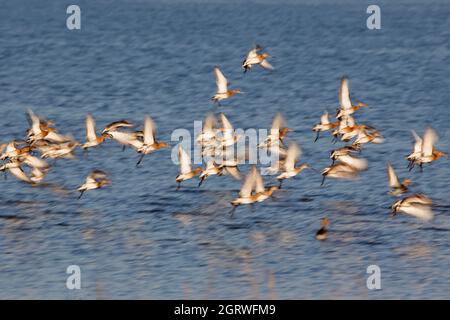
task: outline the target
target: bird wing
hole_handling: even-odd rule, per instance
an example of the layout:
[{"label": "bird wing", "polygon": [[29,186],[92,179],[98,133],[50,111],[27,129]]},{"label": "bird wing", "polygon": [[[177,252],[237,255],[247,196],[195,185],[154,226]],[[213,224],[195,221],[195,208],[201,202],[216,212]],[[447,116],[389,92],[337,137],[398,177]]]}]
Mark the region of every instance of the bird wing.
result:
[{"label": "bird wing", "polygon": [[389,186],[392,188],[396,188],[400,187],[400,184],[397,175],[396,175],[394,170],[390,163],[388,161],[387,168],[388,178],[389,182]]},{"label": "bird wing", "polygon": [[280,130],[281,127],[284,126],[284,120],[281,114],[279,113],[277,113],[272,122],[271,130]]},{"label": "bird wing", "polygon": [[257,47],[254,48],[248,53],[247,58],[246,60],[251,61],[251,60],[256,58],[258,57],[258,53],[257,53],[260,49]]},{"label": "bird wing", "polygon": [[355,120],[352,116],[348,115],[350,116],[346,116],[346,123],[348,127],[354,127],[356,123],[355,124]]},{"label": "bird wing", "polygon": [[284,170],[286,171],[290,171],[294,170],[295,164],[300,154],[300,149],[297,144],[293,143],[288,147],[287,154],[284,164]]},{"label": "bird wing", "polygon": [[260,66],[264,68],[265,69],[270,70],[274,70],[274,68],[265,58],[260,64]]},{"label": "bird wing", "polygon": [[257,171],[256,167],[254,167],[255,185],[255,192],[257,193],[264,192],[265,190],[263,181],[262,177],[258,171]]},{"label": "bird wing", "polygon": [[255,177],[256,167],[254,166],[253,165],[251,169],[248,173],[241,188],[239,195],[243,198],[248,197],[251,195],[252,190],[255,183]]},{"label": "bird wing", "polygon": [[367,160],[350,156],[351,155],[344,155],[340,157],[339,156],[339,161],[357,170],[363,170],[367,169],[368,164]]},{"label": "bird wing", "polygon": [[186,152],[182,147],[180,144],[178,148],[178,153],[180,168],[180,173],[182,174],[186,174],[191,172],[191,163],[189,155]]},{"label": "bird wing", "polygon": [[422,151],[422,147],[423,141],[421,137],[413,130],[411,131],[415,139],[414,149],[414,153],[421,153]]},{"label": "bird wing", "polygon": [[144,121],[144,144],[149,145],[153,145],[155,142],[155,138],[154,138],[156,130],[156,127],[154,122],[150,116],[146,115]]},{"label": "bird wing", "polygon": [[33,168],[32,172],[31,173],[31,177],[35,179],[40,179],[44,177],[45,175],[46,174],[42,172],[42,171],[37,168]]},{"label": "bird wing", "polygon": [[45,161],[41,159],[31,155],[28,155],[24,157],[24,161],[23,162],[27,165],[34,168],[48,168],[49,166]]},{"label": "bird wing", "polygon": [[240,180],[241,178],[241,176],[238,168],[236,167],[224,167],[224,171],[225,173],[230,175],[237,180]]},{"label": "bird wing", "polygon": [[401,211],[416,217],[420,219],[425,221],[429,221],[433,219],[433,212],[430,206],[428,205],[417,204],[413,203],[415,204],[406,205],[401,207]]},{"label": "bird wing", "polygon": [[220,115],[222,126],[224,130],[233,130],[233,127],[227,118],[222,112]]},{"label": "bird wing", "polygon": [[32,133],[37,135],[38,134],[41,132],[40,127],[40,121],[39,117],[37,117],[31,109],[28,109],[28,113],[29,119],[31,123],[31,129]]},{"label": "bird wing", "polygon": [[207,170],[215,168],[215,164],[214,159],[209,159],[206,164],[206,166],[205,170]]},{"label": "bird wing", "polygon": [[143,144],[140,140],[139,141],[134,133],[117,131],[113,131],[109,133],[112,135],[112,138],[122,144],[126,145],[130,145],[137,149],[139,149]]},{"label": "bird wing", "polygon": [[437,134],[435,130],[431,128],[427,128],[424,134],[422,149],[424,156],[431,156],[433,152],[433,147],[436,142],[437,142],[438,138]]},{"label": "bird wing", "polygon": [[203,133],[213,133],[213,130],[216,124],[216,119],[213,113],[210,113],[206,116],[203,128]]},{"label": "bird wing", "polygon": [[216,79],[217,91],[217,93],[224,93],[228,92],[228,88],[227,90],[228,84],[227,80],[225,77],[218,67],[214,67],[214,71]]},{"label": "bird wing", "polygon": [[10,141],[6,147],[5,152],[6,153],[11,153],[17,150],[16,146],[15,141],[11,141],[11,143]]},{"label": "bird wing", "polygon": [[223,135],[223,139],[226,141],[233,139],[233,127],[227,118],[222,112],[220,115],[223,130],[222,135]]},{"label": "bird wing", "polygon": [[339,99],[340,105],[342,109],[349,109],[352,107],[352,103],[351,103],[349,90],[348,83],[348,79],[344,77],[344,78],[341,79],[341,81],[339,93]]},{"label": "bird wing", "polygon": [[27,175],[25,173],[20,166],[16,167],[13,167],[9,168],[10,171],[17,179],[30,183],[31,181]]},{"label": "bird wing", "polygon": [[85,122],[86,130],[86,140],[90,142],[95,141],[97,138],[95,130],[95,122],[92,116],[91,115],[87,115]]},{"label": "bird wing", "polygon": [[121,121],[116,121],[111,123],[106,126],[102,132],[103,133],[107,132],[108,131],[113,131],[119,128],[124,127],[131,127],[135,126],[131,123],[125,120],[119,120]]},{"label": "bird wing", "polygon": [[320,121],[322,125],[324,125],[329,124],[329,120],[328,113],[326,110],[322,116],[321,115],[321,119]]},{"label": "bird wing", "polygon": [[102,178],[104,178],[108,176],[104,171],[100,170],[95,170],[91,172],[90,177],[91,177],[95,180]]}]

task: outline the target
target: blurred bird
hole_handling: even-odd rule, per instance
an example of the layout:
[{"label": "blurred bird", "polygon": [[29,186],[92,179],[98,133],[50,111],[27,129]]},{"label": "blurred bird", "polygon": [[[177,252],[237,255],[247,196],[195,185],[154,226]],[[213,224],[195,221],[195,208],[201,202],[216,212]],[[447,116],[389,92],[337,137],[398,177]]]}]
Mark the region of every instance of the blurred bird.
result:
[{"label": "blurred bird", "polygon": [[414,147],[413,145],[413,150],[407,157],[408,162],[409,160],[408,168],[412,169],[413,164],[414,166],[415,161],[419,159],[421,155],[422,151],[422,147],[423,141],[421,137],[413,130],[412,129],[412,134],[415,140]]},{"label": "blurred bird", "polygon": [[31,147],[27,146],[21,148],[18,146],[18,142],[14,140],[6,144],[3,148],[4,152],[0,155],[0,160],[4,160],[8,159],[13,160],[17,159],[20,156],[29,152]]},{"label": "blurred bird", "polygon": [[284,120],[281,114],[277,113],[272,122],[272,124],[269,135],[267,136],[263,142],[258,145],[258,148],[268,148],[274,145],[279,143],[283,144],[283,140],[285,137],[287,132],[293,131],[289,128],[284,126]]},{"label": "blurred bird", "polygon": [[35,168],[41,169],[45,169],[49,168],[49,164],[45,161],[39,158],[34,156],[29,153],[26,153],[19,156],[18,159],[20,162],[30,167]]},{"label": "blurred bird", "polygon": [[52,143],[48,143],[45,139],[45,143],[41,144],[39,147],[42,153],[41,158],[64,159],[62,158],[71,159],[76,159],[73,153],[75,148],[79,145],[77,142]]},{"label": "blurred bird", "polygon": [[108,133],[112,131],[115,131],[121,128],[129,128],[134,126],[134,125],[126,120],[120,120],[111,123],[106,126],[105,127],[102,132],[102,134]]},{"label": "blurred bird", "polygon": [[215,126],[217,121],[214,115],[215,114],[209,113],[206,117],[203,125],[202,132],[197,136],[196,141],[203,147],[205,147],[212,143],[216,138]]},{"label": "blurred bird", "polygon": [[339,156],[347,155],[351,155],[353,153],[359,152],[362,150],[361,149],[360,145],[351,145],[349,146],[345,146],[331,151],[330,158],[331,159],[333,160],[333,165],[336,160],[337,160]]},{"label": "blurred bird", "polygon": [[368,143],[379,144],[384,142],[384,139],[382,135],[377,130],[373,129],[369,130],[360,130],[356,139],[353,144],[354,144],[358,145]]},{"label": "blurred bird", "polygon": [[357,177],[360,171],[351,166],[345,163],[339,162],[338,162],[324,169],[321,173],[323,177],[321,185],[323,185],[327,177],[331,178],[342,179],[351,179]]},{"label": "blurred bird", "polygon": [[140,133],[135,132],[123,131],[119,129],[134,127],[133,124],[125,120],[119,120],[121,121],[116,121],[109,124],[103,129],[102,134],[103,135],[105,134],[122,145],[124,151],[126,146],[130,146],[137,150],[141,147],[143,143],[139,139]]},{"label": "blurred bird", "polygon": [[[424,163],[430,163],[438,159],[443,156],[447,156],[444,152],[436,151],[434,148],[435,143],[439,140],[436,132],[433,128],[427,128],[424,134],[420,155],[414,157],[414,161],[411,167],[411,170],[416,164],[422,169]],[[416,146],[413,148],[416,149]]]},{"label": "blurred bird", "polygon": [[324,132],[332,129],[336,127],[338,125],[337,121],[336,123],[332,123],[329,121],[329,117],[328,112],[324,112],[320,119],[320,123],[315,125],[312,130],[312,131],[317,132],[316,137],[314,141],[315,143],[319,138],[320,132]]},{"label": "blurred bird", "polygon": [[253,65],[258,65],[265,69],[272,70],[274,69],[272,65],[266,60],[266,58],[271,57],[268,53],[264,53],[260,54],[259,51],[262,51],[261,47],[257,45],[249,52],[245,60],[243,61],[242,66],[244,70],[244,73],[250,70]]},{"label": "blurred bird", "polygon": [[[242,204],[249,204],[257,202],[261,202],[267,199],[272,195],[274,191],[278,190],[278,187],[273,186],[266,188],[264,187],[263,180],[261,176],[257,170],[255,165],[253,165],[248,173],[239,193],[239,197],[232,201],[231,204],[236,207]],[[253,189],[254,193],[252,194]]]},{"label": "blurred bird", "polygon": [[297,144],[293,143],[288,147],[287,154],[284,164],[283,168],[283,172],[276,178],[279,182],[279,188],[281,188],[282,183],[284,179],[288,179],[294,177],[304,170],[304,169],[309,168],[309,165],[305,163],[297,167],[295,165],[297,161],[301,154],[301,151]]},{"label": "blurred bird", "polygon": [[78,199],[80,199],[85,191],[90,190],[98,189],[108,185],[111,183],[106,173],[100,170],[94,170],[86,179],[82,186],[77,189],[80,193]]},{"label": "blurred bird", "polygon": [[144,121],[144,129],[143,142],[141,146],[137,150],[138,153],[141,153],[141,156],[136,165],[137,167],[142,161],[144,156],[152,152],[168,146],[168,144],[164,142],[157,142],[155,136],[156,138],[156,126],[151,118],[146,114]]},{"label": "blurred bird", "polygon": [[39,184],[44,178],[48,172],[49,168],[45,168],[41,171],[38,167],[34,167],[31,172],[30,181],[35,184]]},{"label": "blurred bird", "polygon": [[353,106],[351,101],[350,96],[348,85],[348,80],[345,76],[341,80],[340,88],[339,93],[339,102],[340,104],[339,109],[336,116],[338,119],[344,116],[347,116],[352,114],[356,111],[362,107],[367,107],[367,105],[361,102],[358,102],[356,106]]},{"label": "blurred bird", "polygon": [[398,196],[407,191],[408,191],[408,186],[410,182],[410,179],[405,179],[400,185],[400,183],[396,174],[393,168],[389,162],[387,164],[387,170],[389,183],[389,187],[391,188],[390,194],[396,196]]},{"label": "blurred bird", "polygon": [[23,170],[19,161],[15,160],[5,164],[0,167],[0,171],[5,172],[7,170],[14,176],[19,180],[29,183],[33,183]]},{"label": "blurred bird", "polygon": [[319,240],[326,240],[327,238],[328,232],[327,228],[329,224],[329,221],[327,217],[326,217],[321,220],[321,227],[316,233],[316,239]]},{"label": "blurred bird", "polygon": [[220,101],[231,97],[235,94],[238,93],[242,93],[242,92],[235,88],[230,90],[228,90],[228,84],[227,80],[223,74],[217,66],[214,66],[213,70],[216,78],[217,92],[211,99],[213,102],[217,102],[220,106]]},{"label": "blurred bird", "polygon": [[98,138],[96,133],[95,122],[92,116],[87,114],[85,122],[86,134],[86,142],[80,146],[84,149],[86,150],[89,148],[97,146],[104,142],[104,140],[108,137],[109,137],[108,133],[102,133]]},{"label": "blurred bird", "polygon": [[334,159],[351,167],[355,170],[358,171],[362,171],[367,169],[368,165],[368,163],[366,159],[358,158],[348,154],[344,155],[336,155]]},{"label": "blurred bird", "polygon": [[50,121],[41,121],[39,117],[37,117],[31,109],[28,109],[28,113],[27,113],[30,125],[31,125],[27,132],[27,142],[32,145],[37,141],[44,139],[52,143],[64,143],[69,142],[76,143],[73,137],[59,134],[56,129],[50,126],[54,122]]},{"label": "blurred bird", "polygon": [[219,144],[218,147],[220,148],[224,148],[229,147],[235,144],[241,137],[240,135],[235,135],[234,129],[232,125],[226,116],[222,113],[221,112],[220,117],[222,128],[218,129],[221,133],[221,137],[217,138]]},{"label": "blurred bird", "polygon": [[391,206],[393,215],[396,215],[399,211],[416,217],[422,220],[426,221],[430,221],[433,217],[433,213],[431,207],[432,203],[432,199],[420,194],[417,194],[404,198],[396,202]]},{"label": "blurred bird", "polygon": [[205,169],[203,170],[202,171],[199,177],[200,180],[198,186],[199,188],[203,182],[208,176],[215,175],[220,175],[223,169],[223,167],[215,164],[214,160],[210,159],[207,163]]},{"label": "blurred bird", "polygon": [[181,187],[181,182],[186,180],[191,179],[197,175],[197,173],[201,172],[203,168],[199,167],[198,167],[193,170],[192,171],[191,165],[191,161],[189,156],[180,144],[178,147],[178,156],[180,168],[180,173],[175,179],[178,185],[177,186],[177,190]]}]

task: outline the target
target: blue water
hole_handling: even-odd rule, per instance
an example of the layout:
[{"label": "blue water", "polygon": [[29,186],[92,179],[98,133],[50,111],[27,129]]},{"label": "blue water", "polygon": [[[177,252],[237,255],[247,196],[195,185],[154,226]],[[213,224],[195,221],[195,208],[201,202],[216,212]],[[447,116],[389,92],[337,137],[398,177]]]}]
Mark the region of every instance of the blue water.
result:
[{"label": "blue water", "polygon": [[[69,133],[84,142],[84,116],[92,112],[99,128],[120,118],[140,123],[147,112],[157,121],[159,140],[169,141],[174,128],[193,129],[193,121],[202,119],[207,111],[224,112],[236,128],[266,128],[277,111],[281,111],[294,131],[288,137],[302,146],[302,159],[320,170],[330,164],[329,151],[335,147],[327,135],[314,143],[312,128],[324,110],[335,110],[340,76],[348,75],[353,99],[364,101],[371,107],[355,114],[357,122],[376,126],[386,138],[385,144],[366,146],[362,155],[369,160],[369,168],[356,182],[330,180],[320,188],[321,175],[307,170],[294,180],[286,181],[276,200],[238,209],[231,218],[229,201],[235,198],[241,184],[229,178],[210,177],[199,190],[196,181],[187,182],[179,192],[174,191],[178,167],[171,162],[169,148],[145,157],[142,167],[136,168],[137,154],[130,148],[123,153],[118,145],[110,141],[85,156],[78,149],[77,160],[58,160],[46,178],[49,187],[32,187],[9,178],[0,182],[0,298],[130,299],[221,298],[326,298],[337,299],[450,298],[450,254],[448,244],[450,232],[449,159],[443,158],[421,171],[408,172],[405,157],[412,149],[411,128],[421,133],[431,124],[439,133],[438,149],[449,153],[450,49],[450,4],[445,1],[381,1],[382,30],[367,30],[366,23],[368,1],[346,1],[336,5],[329,1],[290,2],[269,1],[215,2],[109,1],[76,1],[82,12],[81,31],[68,31],[65,24],[67,6],[74,1],[0,1],[0,142],[23,138],[27,125],[25,114],[27,107],[53,120],[61,133]],[[414,192],[423,192],[436,202],[435,219],[428,224],[404,215],[391,218],[389,207],[395,199],[388,195],[385,167],[389,159],[401,178],[411,177]],[[235,87],[247,92],[217,107],[209,101],[216,88],[210,66],[218,64]],[[253,43],[259,43],[274,56],[272,73],[256,68],[244,76],[239,64]],[[106,189],[89,192],[79,201],[75,190],[91,170],[98,168],[110,172],[113,184]],[[366,288],[366,268],[373,263],[381,268],[382,290],[371,291]],[[67,265],[80,265],[82,274],[82,290],[66,290]],[[321,243],[313,238],[323,216],[331,219],[329,239]]]}]

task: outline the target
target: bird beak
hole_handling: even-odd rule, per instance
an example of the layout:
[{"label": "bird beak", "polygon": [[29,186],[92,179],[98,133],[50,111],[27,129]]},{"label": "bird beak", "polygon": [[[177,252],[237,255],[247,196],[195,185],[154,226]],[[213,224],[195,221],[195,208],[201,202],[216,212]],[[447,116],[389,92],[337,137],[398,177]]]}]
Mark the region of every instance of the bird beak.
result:
[{"label": "bird beak", "polygon": [[317,173],[322,173],[320,171],[308,165],[306,168],[308,168],[312,170]]}]

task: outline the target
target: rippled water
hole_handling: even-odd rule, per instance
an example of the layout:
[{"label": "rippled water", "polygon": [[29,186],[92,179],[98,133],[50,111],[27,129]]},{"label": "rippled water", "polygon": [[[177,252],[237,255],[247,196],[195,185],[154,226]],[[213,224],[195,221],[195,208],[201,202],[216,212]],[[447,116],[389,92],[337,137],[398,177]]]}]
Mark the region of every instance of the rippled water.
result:
[{"label": "rippled water", "polygon": [[[48,175],[45,187],[30,187],[10,178],[0,182],[0,298],[408,298],[449,298],[449,159],[443,158],[424,170],[407,173],[405,155],[411,151],[411,128],[421,133],[431,124],[440,134],[438,149],[449,152],[450,50],[450,5],[446,1],[382,3],[382,30],[373,31],[366,29],[366,1],[289,3],[281,5],[276,1],[241,3],[181,2],[177,4],[142,0],[102,1],[77,1],[82,11],[82,29],[70,32],[65,26],[67,1],[2,1],[0,13],[0,141],[23,138],[27,125],[25,111],[29,106],[37,113],[54,120],[60,132],[73,134],[80,142],[84,140],[84,116],[92,112],[99,128],[121,118],[140,123],[147,112],[157,121],[159,138],[166,142],[175,128],[193,129],[193,120],[201,120],[207,111],[223,111],[237,128],[268,128],[274,114],[280,110],[294,129],[289,138],[302,146],[302,159],[320,169],[330,164],[331,139],[324,137],[315,143],[311,128],[325,109],[335,110],[339,80],[344,74],[349,76],[352,95],[371,107],[356,114],[357,121],[377,127],[387,139],[383,145],[368,145],[362,153],[371,165],[358,181],[330,181],[320,188],[321,176],[311,170],[286,183],[275,199],[250,207],[240,207],[231,218],[229,201],[235,197],[241,184],[228,178],[210,178],[199,190],[195,181],[187,182],[179,192],[174,191],[178,168],[170,161],[170,149],[146,157],[142,166],[136,169],[137,154],[110,142],[84,156],[80,150],[75,161],[58,161]],[[435,219],[428,224],[403,215],[392,218],[388,207],[394,200],[387,193],[385,166],[389,159],[401,178],[412,177],[414,191],[422,192],[436,200]],[[211,65],[218,64],[234,85],[247,93],[225,103],[220,110],[208,101],[215,89]],[[273,74],[256,68],[244,76],[239,64],[253,43],[260,43],[275,57],[271,60],[277,69]],[[111,172],[113,183],[108,189],[90,192],[78,202],[75,190],[95,167]],[[366,287],[366,267],[372,264],[381,266],[383,290],[369,291]],[[67,265],[80,265],[82,272],[82,290],[69,291],[65,286]],[[326,216],[331,220],[329,240],[321,243],[313,239],[321,218]]]}]

